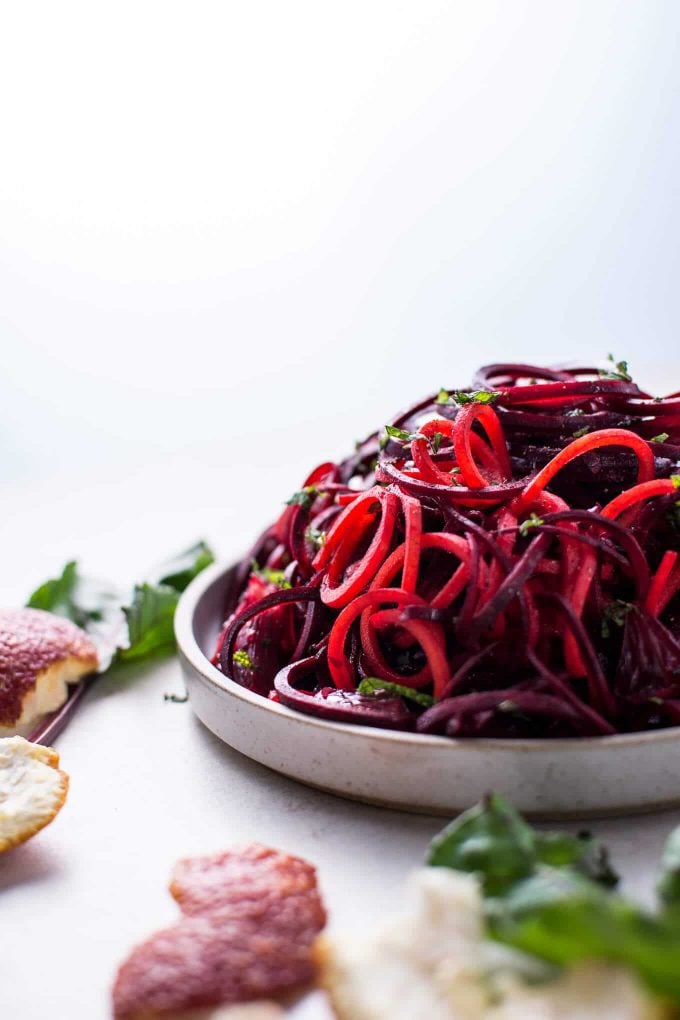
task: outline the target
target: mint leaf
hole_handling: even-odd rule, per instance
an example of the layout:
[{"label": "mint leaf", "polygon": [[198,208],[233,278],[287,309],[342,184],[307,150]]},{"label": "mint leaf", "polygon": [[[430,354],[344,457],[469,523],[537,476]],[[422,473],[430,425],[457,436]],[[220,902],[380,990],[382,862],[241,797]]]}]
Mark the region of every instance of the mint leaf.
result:
[{"label": "mint leaf", "polygon": [[655,436],[650,439],[650,442],[659,443],[665,443],[669,438],[669,433],[663,432]]},{"label": "mint leaf", "polygon": [[452,400],[459,405],[464,405],[473,403],[488,404],[492,404],[498,400],[500,396],[500,392],[487,391],[481,390],[473,391],[469,393],[462,390],[456,390],[452,396]]},{"label": "mint leaf", "polygon": [[175,645],[173,623],[175,610],[179,599],[179,593],[173,588],[167,585],[153,585],[146,582],[134,587],[131,605],[122,607],[128,626],[129,643],[127,647],[120,648],[118,654],[120,659],[124,661],[143,658],[157,653],[171,651]]},{"label": "mint leaf", "polygon": [[326,532],[310,526],[305,530],[305,538],[314,548],[318,550],[325,544],[326,538]]},{"label": "mint leaf", "polygon": [[532,828],[505,798],[498,794],[492,794],[481,803],[461,815],[442,831],[431,843],[427,863],[477,874],[487,894],[497,895],[520,878],[529,877],[541,864],[558,868],[570,868],[598,883],[607,886],[617,885],[618,877],[611,867],[606,850],[600,841],[585,832],[576,836],[560,832],[540,832]]},{"label": "mint leaf", "polygon": [[214,554],[204,541],[200,541],[195,544],[157,568],[155,581],[173,588],[182,593],[195,577],[214,562]]},{"label": "mint leaf", "polygon": [[581,960],[604,959],[630,968],[655,995],[680,1003],[680,840],[680,828],[670,836],[664,855],[664,871],[658,888],[665,908],[657,915],[642,910],[609,889],[617,881],[601,844],[586,833],[575,837],[560,833],[542,833],[531,828],[504,798],[494,794],[449,825],[431,844],[428,863],[476,874],[483,889],[486,932],[496,940],[556,965],[569,965]]},{"label": "mint leaf", "polygon": [[308,486],[296,492],[286,501],[286,505],[292,506],[297,505],[301,506],[305,510],[309,510],[318,494],[318,489],[314,486]]},{"label": "mint leaf", "polygon": [[379,678],[372,677],[368,677],[361,680],[357,688],[358,693],[366,695],[370,695],[383,692],[400,696],[408,699],[424,707],[431,707],[434,703],[434,698],[427,694],[404,685],[385,681]]},{"label": "mint leaf", "polygon": [[633,604],[619,599],[613,600],[604,607],[604,614],[601,625],[601,629],[602,637],[609,638],[611,634],[610,622],[620,628],[624,626],[628,615],[634,608]]},{"label": "mint leaf", "polygon": [[432,438],[431,442],[433,453],[438,453],[443,439],[443,434],[440,432],[435,432]]},{"label": "mint leaf", "polygon": [[533,875],[516,883],[505,896],[489,899],[486,904],[486,917],[489,933],[499,941],[558,965],[570,965],[580,960],[603,959],[624,965],[635,971],[648,987],[657,994],[677,1001],[680,997],[680,925],[646,913],[569,868],[563,869],[540,866]]},{"label": "mint leaf", "polygon": [[105,671],[111,663],[120,642],[125,640],[125,621],[122,611],[122,596],[113,587],[95,579],[81,577],[75,560],[66,564],[60,576],[46,581],[33,592],[26,603],[27,607],[41,609],[69,619],[88,634],[97,649],[100,673]]},{"label": "mint leaf", "polygon": [[441,405],[455,405],[462,406],[473,403],[488,404],[494,404],[501,396],[500,392],[494,391],[478,390],[474,391],[456,390],[449,394],[447,390],[441,388],[434,403]]},{"label": "mint leaf", "polygon": [[536,856],[539,863],[559,868],[572,867],[589,878],[606,887],[615,887],[619,881],[619,876],[611,866],[608,851],[601,841],[586,832],[574,836],[563,832],[540,832],[534,830],[534,840]]},{"label": "mint leaf", "polygon": [[658,894],[661,900],[665,905],[680,908],[680,826],[673,830],[667,840],[662,857],[662,872],[657,887]]},{"label": "mint leaf", "polygon": [[264,567],[261,569],[253,559],[252,566],[252,572],[266,582],[276,585],[282,589],[287,589],[291,588],[290,582],[286,580],[284,571]]},{"label": "mint leaf", "polygon": [[79,626],[84,626],[89,616],[78,604],[75,595],[79,580],[76,561],[71,561],[65,565],[61,575],[57,578],[49,579],[33,592],[26,603],[27,607],[46,610],[68,618]]},{"label": "mint leaf", "polygon": [[465,812],[444,829],[431,843],[427,859],[429,865],[446,867],[475,874],[479,879],[486,895],[498,895],[518,880],[531,874],[536,864],[536,854],[532,830],[504,797],[493,794],[482,803]]},{"label": "mint leaf", "polygon": [[388,437],[395,439],[401,442],[411,442],[418,439],[423,439],[427,438],[418,432],[412,433],[389,425],[384,427]]},{"label": "mint leaf", "polygon": [[624,360],[616,362],[612,353],[607,355],[607,359],[613,366],[611,369],[599,370],[598,374],[601,378],[617,380],[627,382],[632,382],[632,378],[629,372],[627,361]]},{"label": "mint leaf", "polygon": [[214,560],[212,552],[204,542],[200,541],[153,571],[151,580],[135,587],[129,600],[110,584],[81,576],[75,562],[67,563],[60,577],[48,580],[30,595],[27,606],[46,610],[67,618],[86,631],[97,648],[100,672],[106,671],[115,659],[139,658],[163,648],[174,649],[173,616],[179,595],[198,574]]},{"label": "mint leaf", "polygon": [[519,532],[522,537],[526,537],[529,531],[530,530],[541,526],[546,522],[533,512],[519,525]]}]

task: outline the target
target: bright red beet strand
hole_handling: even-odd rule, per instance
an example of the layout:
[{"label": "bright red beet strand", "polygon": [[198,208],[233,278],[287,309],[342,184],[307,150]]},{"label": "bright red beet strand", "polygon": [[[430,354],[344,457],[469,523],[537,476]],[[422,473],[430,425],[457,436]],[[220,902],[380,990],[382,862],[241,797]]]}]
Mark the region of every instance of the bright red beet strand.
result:
[{"label": "bright red beet strand", "polygon": [[516,364],[491,365],[479,371],[471,390],[439,392],[398,415],[386,429],[369,437],[345,460],[318,466],[238,567],[227,598],[226,619],[213,660],[231,679],[266,697],[329,720],[465,737],[569,737],[654,729],[680,724],[680,400],[652,398],[632,381],[624,362],[603,373],[592,368],[552,369]]}]

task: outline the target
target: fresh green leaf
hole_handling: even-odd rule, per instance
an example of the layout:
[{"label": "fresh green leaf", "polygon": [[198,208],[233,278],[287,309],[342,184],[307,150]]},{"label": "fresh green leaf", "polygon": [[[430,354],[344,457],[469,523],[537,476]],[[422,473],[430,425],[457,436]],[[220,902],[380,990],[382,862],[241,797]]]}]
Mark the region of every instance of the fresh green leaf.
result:
[{"label": "fresh green leaf", "polygon": [[305,530],[305,538],[314,548],[318,550],[325,544],[326,538],[326,532],[310,526]]},{"label": "fresh green leaf", "polygon": [[443,439],[444,438],[442,432],[435,432],[432,438],[431,442],[433,453],[436,454],[438,453]]},{"label": "fresh green leaf", "polygon": [[125,640],[125,621],[122,611],[121,594],[98,580],[81,577],[75,560],[65,565],[61,575],[44,583],[32,593],[27,602],[27,607],[45,610],[70,620],[86,632],[97,648],[100,673],[108,668],[119,644]]},{"label": "fresh green leaf", "polygon": [[620,628],[624,626],[628,615],[634,608],[633,604],[619,599],[613,600],[604,607],[604,614],[601,626],[601,630],[603,638],[609,638],[611,635],[610,623],[615,625]]},{"label": "fresh green leaf", "polygon": [[309,510],[318,494],[318,489],[314,486],[309,485],[296,492],[286,501],[286,505],[292,506],[297,505],[301,506],[305,510]]},{"label": "fresh green leaf", "polygon": [[138,659],[163,649],[174,649],[173,617],[179,595],[198,574],[213,561],[213,553],[202,540],[153,571],[149,581],[135,587],[129,600],[111,586],[80,575],[75,562],[68,563],[59,577],[46,582],[33,592],[27,603],[29,607],[43,609],[68,618],[86,631],[97,648],[100,673],[108,669],[114,659]]},{"label": "fresh green leaf", "polygon": [[543,833],[532,829],[502,797],[494,795],[464,814],[434,839],[427,863],[476,874],[482,887],[487,931],[494,939],[560,967],[580,960],[601,959],[628,966],[655,994],[680,1003],[680,895],[680,829],[670,837],[664,857],[664,871],[659,888],[666,908],[658,915],[649,914],[610,891],[617,880],[601,844],[586,833],[574,837],[560,833]]},{"label": "fresh green leaf", "polygon": [[479,877],[486,895],[499,895],[520,879],[529,876],[535,867],[536,853],[532,831],[507,800],[498,794],[492,794],[485,801],[462,814],[443,830],[431,843],[427,860],[428,865],[448,867],[460,871],[473,873]]},{"label": "fresh green leaf", "polygon": [[533,512],[519,525],[519,532],[522,537],[526,537],[531,529],[537,528],[543,525],[545,521]]},{"label": "fresh green leaf", "polygon": [[601,841],[585,831],[575,836],[562,832],[544,832],[534,831],[534,842],[537,859],[539,863],[559,868],[572,867],[587,877],[606,887],[612,888],[618,884],[619,876],[611,866],[608,851]]},{"label": "fresh green leaf", "polygon": [[680,908],[680,826],[673,830],[667,840],[662,857],[662,873],[657,887],[660,898],[665,905]]},{"label": "fresh green leaf", "polygon": [[131,605],[122,607],[128,625],[129,645],[118,650],[120,659],[125,661],[144,658],[151,655],[172,650],[175,645],[173,622],[175,610],[179,599],[179,594],[175,589],[165,585],[153,585],[145,582],[134,587]]},{"label": "fresh green leaf", "polygon": [[459,405],[465,405],[473,403],[488,404],[494,404],[500,397],[501,393],[493,391],[477,390],[469,393],[463,390],[458,390],[453,393],[451,400]]},{"label": "fresh green leaf", "polygon": [[655,436],[650,439],[650,442],[659,443],[665,443],[669,438],[669,433],[663,432]]},{"label": "fresh green leaf", "polygon": [[453,405],[462,406],[473,403],[488,404],[494,404],[501,396],[500,392],[494,391],[478,390],[474,391],[456,390],[449,394],[447,390],[441,388],[434,403],[441,405]]},{"label": "fresh green leaf", "polygon": [[68,618],[79,626],[84,626],[87,622],[88,616],[77,603],[75,594],[79,581],[76,561],[70,561],[64,568],[62,573],[58,578],[50,579],[45,582],[31,594],[27,602],[27,607],[49,611]]},{"label": "fresh green leaf", "polygon": [[476,873],[482,881],[486,892],[496,894],[514,882],[531,874],[542,864],[557,868],[570,868],[607,887],[615,886],[619,879],[611,867],[606,850],[600,841],[585,832],[575,836],[560,832],[539,832],[528,825],[505,798],[494,793],[483,802],[461,815],[442,831],[431,844],[428,863]]},{"label": "fresh green leaf", "polygon": [[234,652],[233,657],[233,661],[238,665],[245,668],[252,669],[256,668],[250,656],[247,651],[242,649]]},{"label": "fresh green leaf", "polygon": [[674,488],[680,488],[680,475],[672,475],[671,474],[670,479],[673,484]]},{"label": "fresh green leaf", "polygon": [[590,432],[590,426],[586,426],[574,432],[572,436],[573,439],[577,439],[582,437],[586,435]]},{"label": "fresh green leaf", "polygon": [[266,567],[260,568],[254,559],[252,562],[252,572],[266,582],[275,585],[282,589],[291,589],[291,583],[285,577],[285,571],[272,569]]},{"label": "fresh green leaf", "polygon": [[601,378],[612,379],[627,382],[632,382],[632,378],[628,369],[628,363],[624,360],[616,362],[614,357],[611,353],[606,357],[613,367],[609,369],[600,370],[598,373]]},{"label": "fresh green leaf", "polygon": [[387,693],[397,695],[408,699],[424,707],[429,707],[434,704],[434,698],[426,693],[416,690],[407,686],[382,680],[383,679],[372,677],[368,677],[361,680],[357,688],[357,692],[361,694],[368,695],[380,693]]},{"label": "fresh green leaf", "polygon": [[214,562],[214,554],[204,541],[200,541],[160,566],[152,575],[150,579],[155,583],[166,585],[179,592],[183,592],[195,577]]},{"label": "fresh green leaf", "polygon": [[418,432],[412,433],[389,425],[385,427],[385,431],[390,438],[403,442],[411,442],[419,439],[423,439],[427,438]]},{"label": "fresh green leaf", "polygon": [[571,869],[540,866],[534,874],[515,883],[506,895],[489,899],[485,905],[488,931],[497,940],[557,965],[568,965],[585,959],[601,959],[619,963],[633,969],[655,994],[676,1000],[680,1000],[680,925],[648,914]]}]

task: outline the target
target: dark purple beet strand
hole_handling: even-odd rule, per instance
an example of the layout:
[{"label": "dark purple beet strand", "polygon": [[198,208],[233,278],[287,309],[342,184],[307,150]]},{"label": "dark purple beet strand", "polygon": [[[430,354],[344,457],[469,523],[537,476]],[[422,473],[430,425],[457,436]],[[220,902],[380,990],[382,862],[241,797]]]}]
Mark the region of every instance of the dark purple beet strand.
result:
[{"label": "dark purple beet strand", "polygon": [[329,721],[417,731],[451,737],[582,737],[667,727],[680,724],[680,398],[655,398],[635,385],[624,361],[605,370],[501,364],[484,367],[467,390],[441,390],[402,412],[338,463],[327,462],[314,469],[237,569],[213,662],[230,678],[262,696]]}]

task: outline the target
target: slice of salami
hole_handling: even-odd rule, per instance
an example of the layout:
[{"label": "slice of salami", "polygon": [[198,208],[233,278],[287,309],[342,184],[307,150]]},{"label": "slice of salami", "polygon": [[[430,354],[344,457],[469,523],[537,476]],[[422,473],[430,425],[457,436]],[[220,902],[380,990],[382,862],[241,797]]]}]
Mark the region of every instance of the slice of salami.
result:
[{"label": "slice of salami", "polygon": [[304,860],[257,844],[250,845],[210,856],[182,860],[176,865],[171,878],[170,891],[186,915],[218,913],[231,917],[266,918],[271,925],[279,921],[283,930],[290,929],[295,923],[289,914],[296,918],[298,928],[309,927],[316,933],[325,926],[326,914],[317,888],[315,868]]},{"label": "slice of salami", "polygon": [[156,933],[136,948],[119,970],[113,990],[114,1014],[117,1020],[145,1020],[189,1009],[289,995],[304,988],[315,976],[311,945],[327,919],[317,888],[314,868],[303,860],[255,844],[209,857],[182,860],[174,871],[170,889],[185,914],[176,925]]}]

